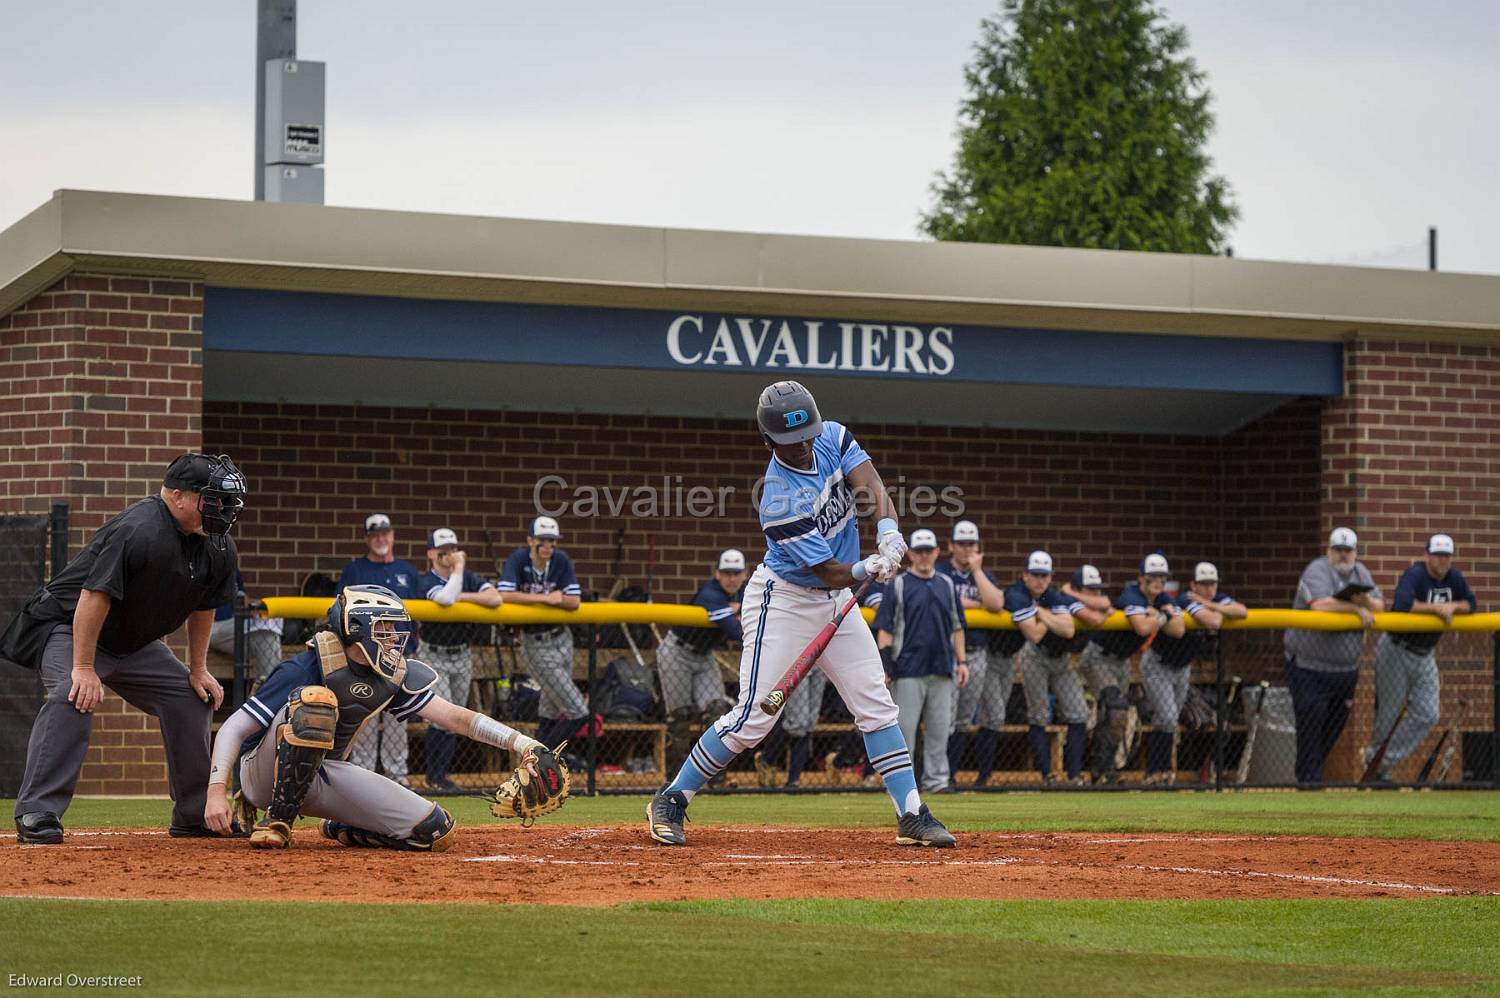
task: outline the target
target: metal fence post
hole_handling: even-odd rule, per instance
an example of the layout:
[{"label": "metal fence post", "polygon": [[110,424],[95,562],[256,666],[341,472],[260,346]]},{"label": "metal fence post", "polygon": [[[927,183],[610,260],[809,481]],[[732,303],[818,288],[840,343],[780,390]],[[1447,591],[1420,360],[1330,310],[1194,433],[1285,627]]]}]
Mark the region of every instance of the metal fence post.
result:
[{"label": "metal fence post", "polygon": [[[1500,790],[1500,631],[1492,633],[1493,646],[1494,650],[1492,670],[1493,681],[1492,704],[1492,728],[1490,761],[1493,786]],[[1457,736],[1462,739],[1462,731]]]},{"label": "metal fence post", "polygon": [[231,707],[236,709],[244,704],[247,697],[247,631],[250,612],[246,596],[242,591],[235,595],[233,606],[233,675],[231,695]]},{"label": "metal fence post", "polygon": [[597,653],[599,640],[599,627],[591,622],[588,626],[588,714],[587,718],[588,732],[587,756],[588,760],[587,792],[591,797],[597,793],[596,781],[598,734],[595,722],[596,706]]},{"label": "metal fence post", "polygon": [[1217,695],[1216,702],[1216,721],[1215,740],[1213,749],[1215,774],[1214,784],[1216,792],[1222,791],[1224,786],[1223,776],[1227,751],[1227,742],[1229,723],[1229,707],[1225,683],[1225,660],[1224,645],[1227,635],[1220,629],[1215,642],[1216,650],[1216,668],[1215,679]]},{"label": "metal fence post", "polygon": [[68,560],[69,544],[68,534],[69,528],[69,503],[62,501],[52,502],[49,519],[49,530],[51,541],[51,574],[54,578],[65,566]]}]

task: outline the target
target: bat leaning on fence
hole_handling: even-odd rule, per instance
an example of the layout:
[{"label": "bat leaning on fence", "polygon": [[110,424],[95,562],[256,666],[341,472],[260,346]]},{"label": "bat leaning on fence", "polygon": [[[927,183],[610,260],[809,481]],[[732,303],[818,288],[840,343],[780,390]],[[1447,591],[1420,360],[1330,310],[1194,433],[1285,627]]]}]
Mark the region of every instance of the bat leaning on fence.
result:
[{"label": "bat leaning on fence", "polygon": [[1360,783],[1368,783],[1375,779],[1379,771],[1394,733],[1399,727],[1407,712],[1409,706],[1409,702],[1403,702],[1401,709],[1390,729],[1375,751],[1360,778]]},{"label": "bat leaning on fence", "polygon": [[[1218,772],[1215,751],[1212,747],[1201,763],[1199,773],[1199,785],[1205,785],[1211,782],[1217,782]],[[1241,678],[1237,676],[1232,676],[1227,692],[1224,697],[1224,709],[1220,716],[1227,722],[1228,712],[1232,707],[1241,684]],[[1215,729],[1217,738],[1219,724],[1216,719]]]},{"label": "bat leaning on fence", "polygon": [[791,692],[809,673],[832,639],[848,613],[858,605],[874,580],[870,575],[860,584],[851,597],[830,622],[826,624],[797,658],[776,685],[761,701],[760,707],[765,713],[774,715],[781,710]]},{"label": "bat leaning on fence", "polygon": [[1240,758],[1235,782],[1241,786],[1247,781],[1261,719],[1264,711],[1266,698],[1270,685],[1268,681],[1260,681],[1259,692],[1254,711],[1248,722],[1248,729],[1245,745]]},{"label": "bat leaning on fence", "polygon": [[1443,783],[1455,758],[1463,724],[1466,719],[1469,702],[1467,698],[1459,698],[1459,711],[1445,730],[1425,762],[1416,782],[1424,785],[1437,763],[1436,783]]}]

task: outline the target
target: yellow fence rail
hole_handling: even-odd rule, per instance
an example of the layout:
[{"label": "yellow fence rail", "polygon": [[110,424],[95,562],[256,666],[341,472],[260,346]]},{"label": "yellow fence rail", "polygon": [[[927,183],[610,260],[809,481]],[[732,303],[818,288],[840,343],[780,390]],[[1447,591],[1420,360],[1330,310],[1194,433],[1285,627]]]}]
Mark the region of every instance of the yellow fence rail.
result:
[{"label": "yellow fence rail", "polygon": [[[468,603],[445,607],[426,600],[407,600],[411,616],[418,621],[513,625],[538,624],[658,624],[664,626],[710,627],[707,611],[698,606],[666,603],[612,602],[584,602],[577,610],[567,611],[551,607],[507,605],[491,609]],[[1303,629],[1325,631],[1359,630],[1363,625],[1356,614],[1284,609],[1250,609],[1247,619],[1224,621],[1223,630]],[[1449,626],[1433,615],[1389,612],[1376,614],[1373,630],[1392,632],[1500,632],[1500,613],[1483,613],[1455,616]],[[326,615],[332,600],[318,597],[269,597],[254,607],[267,617],[315,620]],[[969,627],[988,629],[1014,629],[1010,614],[968,609],[966,614]],[[1097,630],[1129,630],[1127,618],[1117,610]],[[863,609],[866,621],[873,620],[874,610]],[[1188,627],[1195,628],[1197,623],[1189,618]]]}]

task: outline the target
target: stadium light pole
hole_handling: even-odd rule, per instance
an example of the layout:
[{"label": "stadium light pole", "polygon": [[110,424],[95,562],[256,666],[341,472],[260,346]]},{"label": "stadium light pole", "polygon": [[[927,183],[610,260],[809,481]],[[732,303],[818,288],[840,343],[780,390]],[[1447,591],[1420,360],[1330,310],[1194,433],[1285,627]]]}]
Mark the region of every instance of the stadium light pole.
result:
[{"label": "stadium light pole", "polygon": [[1437,264],[1437,228],[1430,225],[1428,233],[1428,267],[1429,271],[1435,271],[1438,269]]},{"label": "stadium light pole", "polygon": [[256,86],[254,164],[254,200],[265,200],[265,165],[266,161],[265,108],[266,91],[265,68],[267,60],[282,58],[296,58],[296,0],[257,0],[257,38],[254,77]]}]

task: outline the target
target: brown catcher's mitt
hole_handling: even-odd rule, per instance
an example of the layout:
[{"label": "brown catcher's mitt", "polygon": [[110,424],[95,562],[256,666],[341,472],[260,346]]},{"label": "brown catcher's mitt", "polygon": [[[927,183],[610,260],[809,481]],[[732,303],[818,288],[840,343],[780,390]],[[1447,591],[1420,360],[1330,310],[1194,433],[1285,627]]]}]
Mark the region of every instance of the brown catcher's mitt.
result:
[{"label": "brown catcher's mitt", "polygon": [[560,808],[569,796],[571,782],[570,773],[560,757],[563,746],[559,746],[555,753],[543,746],[538,746],[524,753],[521,765],[505,783],[484,798],[490,801],[491,813],[500,818],[520,818],[524,827],[529,827],[537,817],[550,813]]}]

